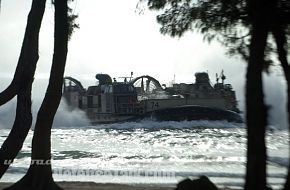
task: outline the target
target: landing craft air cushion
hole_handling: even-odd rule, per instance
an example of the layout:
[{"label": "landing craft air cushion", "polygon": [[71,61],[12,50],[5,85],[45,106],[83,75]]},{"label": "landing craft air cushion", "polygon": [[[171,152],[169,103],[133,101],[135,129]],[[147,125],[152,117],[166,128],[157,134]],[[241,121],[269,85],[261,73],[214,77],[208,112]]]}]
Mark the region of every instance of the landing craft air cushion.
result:
[{"label": "landing craft air cushion", "polygon": [[[130,121],[138,121],[146,118],[158,121],[207,120],[223,120],[240,123],[243,121],[239,113],[235,92],[230,84],[224,84],[225,77],[223,73],[218,77],[215,85],[211,85],[209,78],[208,73],[202,72],[195,74],[196,79],[195,83],[189,84],[182,83],[178,84],[173,83],[171,87],[161,86],[158,80],[150,76],[146,75],[135,78],[131,77],[124,77],[124,82],[117,82],[115,78],[113,80],[108,74],[97,74],[96,78],[100,84],[94,86],[90,86],[86,90],[79,81],[71,77],[64,77],[63,97],[71,109],[81,109],[86,113],[92,124],[107,123],[112,123]],[[221,84],[218,79],[222,80]]]}]

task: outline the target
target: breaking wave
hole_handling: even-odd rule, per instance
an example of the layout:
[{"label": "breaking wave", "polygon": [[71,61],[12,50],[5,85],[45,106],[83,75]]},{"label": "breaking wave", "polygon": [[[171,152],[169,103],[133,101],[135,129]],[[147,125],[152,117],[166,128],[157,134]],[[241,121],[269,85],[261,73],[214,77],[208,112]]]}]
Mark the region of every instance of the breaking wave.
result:
[{"label": "breaking wave", "polygon": [[280,165],[278,166],[288,167],[289,163],[289,158],[285,157],[276,157],[272,156],[274,157],[268,157],[268,162],[271,164]]},{"label": "breaking wave", "polygon": [[155,129],[170,128],[174,129],[193,128],[239,128],[244,127],[244,124],[228,122],[229,121],[212,121],[206,120],[186,121],[179,121],[181,122],[175,121],[161,121],[161,122],[148,119],[145,119],[138,122],[127,122],[123,123],[107,124],[92,126],[90,127],[97,128],[108,128],[123,129],[138,128]]}]

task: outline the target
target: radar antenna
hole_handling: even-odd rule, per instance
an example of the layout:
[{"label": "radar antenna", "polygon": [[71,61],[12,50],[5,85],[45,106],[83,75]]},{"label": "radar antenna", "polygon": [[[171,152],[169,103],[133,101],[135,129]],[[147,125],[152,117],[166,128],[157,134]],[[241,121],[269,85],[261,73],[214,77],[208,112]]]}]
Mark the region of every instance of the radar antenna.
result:
[{"label": "radar antenna", "polygon": [[[131,81],[133,77],[133,73],[132,71],[130,77],[117,77],[120,78],[124,79],[124,81],[125,83],[130,82],[131,82]],[[129,79],[129,80],[128,81],[128,79]]]},{"label": "radar antenna", "polygon": [[220,77],[222,80],[222,84],[224,84],[224,79],[225,81],[226,77],[224,74],[224,70],[222,70],[221,73]]},{"label": "radar antenna", "polygon": [[219,79],[218,74],[219,73],[216,73],[216,82],[218,85],[219,82],[220,77]]}]

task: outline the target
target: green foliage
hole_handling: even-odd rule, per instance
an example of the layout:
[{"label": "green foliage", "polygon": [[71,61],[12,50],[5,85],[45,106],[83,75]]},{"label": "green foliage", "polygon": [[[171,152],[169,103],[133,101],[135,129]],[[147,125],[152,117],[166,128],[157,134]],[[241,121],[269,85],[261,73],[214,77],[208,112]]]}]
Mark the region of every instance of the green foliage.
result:
[{"label": "green foliage", "polygon": [[165,35],[169,35],[173,37],[180,37],[189,31],[196,31],[202,34],[205,41],[210,42],[213,40],[217,40],[225,46],[229,55],[234,55],[238,54],[245,58],[248,56],[247,45],[248,47],[249,38],[248,19],[246,11],[246,4],[245,0],[147,0],[147,6],[152,10],[162,10],[162,13],[157,16],[157,22],[161,25],[160,32]]},{"label": "green foliage", "polygon": [[148,0],[148,5],[149,9],[157,9],[155,10],[163,9],[167,2],[167,0]]},{"label": "green foliage", "polygon": [[[150,10],[157,10],[161,12],[157,17],[157,22],[161,25],[160,32],[165,35],[169,35],[173,37],[182,37],[187,32],[197,31],[203,35],[203,39],[208,42],[215,40],[219,42],[226,47],[227,53],[230,56],[239,56],[246,60],[248,59],[249,55],[248,49],[250,40],[251,32],[250,27],[251,19],[248,12],[246,0],[139,0],[147,3],[147,5]],[[280,22],[286,23],[290,21],[290,0],[278,0],[277,12]],[[266,49],[266,67],[270,66],[273,62],[271,59],[271,52],[273,52],[273,48],[270,40]]]},{"label": "green foliage", "polygon": [[[68,34],[69,41],[71,39],[72,35],[75,30],[75,29],[79,29],[80,27],[78,23],[76,21],[78,17],[78,15],[76,14],[74,14],[73,9],[69,7],[68,8],[68,22],[69,26],[68,31],[69,29]],[[55,0],[51,0],[51,3],[54,4],[55,4]],[[75,0],[69,0],[68,1],[72,2]],[[1,0],[0,1],[1,3]]]},{"label": "green foliage", "polygon": [[80,28],[78,23],[76,21],[78,17],[78,15],[73,13],[73,11],[70,7],[68,10],[68,20],[69,26],[68,31],[69,29],[68,34],[69,40],[71,39],[72,35],[75,30],[75,29],[79,29]]}]

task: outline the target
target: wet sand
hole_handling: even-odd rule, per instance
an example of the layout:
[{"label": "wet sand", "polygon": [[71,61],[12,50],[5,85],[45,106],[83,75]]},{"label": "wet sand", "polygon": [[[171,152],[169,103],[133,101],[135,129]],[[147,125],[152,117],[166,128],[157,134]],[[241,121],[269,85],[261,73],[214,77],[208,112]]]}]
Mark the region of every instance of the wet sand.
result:
[{"label": "wet sand", "polygon": [[[134,185],[118,184],[103,184],[91,182],[57,182],[61,188],[62,187],[65,190],[174,190],[175,188],[175,186],[164,185],[160,184],[138,184]],[[11,183],[0,183],[0,189],[2,190],[2,189],[11,185]],[[224,190],[229,190],[231,189],[225,188],[221,189]]]},{"label": "wet sand", "polygon": [[[91,182],[57,182],[59,186],[66,190],[174,190],[174,186],[171,187],[159,185],[141,184],[134,185],[116,184],[102,184]],[[2,190],[2,189],[11,185],[11,183],[0,183],[0,189]]]}]

